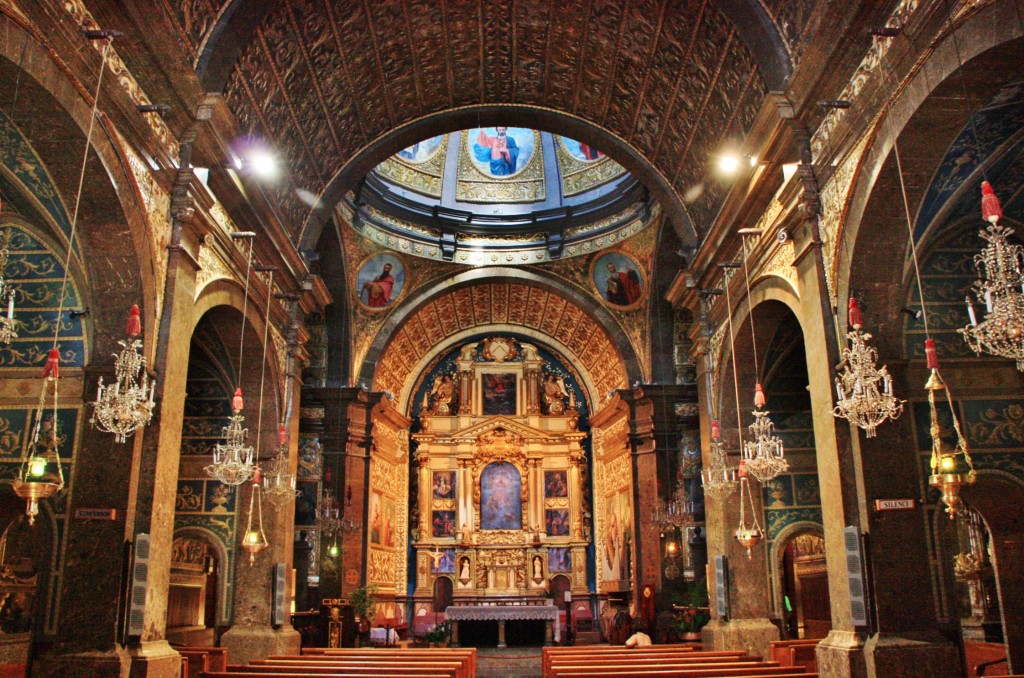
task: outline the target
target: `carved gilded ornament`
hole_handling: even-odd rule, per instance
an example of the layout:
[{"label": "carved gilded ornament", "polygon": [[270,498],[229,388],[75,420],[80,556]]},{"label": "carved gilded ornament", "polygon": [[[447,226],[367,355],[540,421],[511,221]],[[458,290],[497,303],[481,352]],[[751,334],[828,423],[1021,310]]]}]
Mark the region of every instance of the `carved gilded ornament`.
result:
[{"label": "carved gilded ornament", "polygon": [[561,171],[563,195],[568,197],[576,195],[617,178],[625,174],[625,169],[606,156],[594,161],[584,161],[577,158],[566,148],[563,137],[556,135],[555,149]]},{"label": "carved gilded ornament", "polygon": [[[854,100],[877,69],[894,41],[890,39],[874,39],[867,53],[858,66],[850,80],[841,93],[836,99],[850,101]],[[828,141],[828,135],[847,114],[849,109],[831,108],[827,113],[812,137],[811,142],[812,157],[817,158],[822,157]],[[921,0],[900,0],[884,25],[891,28],[902,28],[918,8]],[[880,76],[886,80],[890,76],[884,73]]]},{"label": "carved gilded ornament", "polygon": [[755,273],[755,279],[764,276],[773,276],[781,278],[789,284],[795,294],[799,297],[799,290],[797,270],[793,265],[793,260],[796,254],[794,242],[790,239],[783,243],[775,245],[772,252]]},{"label": "carved gilded ornament", "polygon": [[834,306],[838,303],[835,279],[838,272],[838,257],[843,226],[847,215],[855,179],[863,160],[869,141],[874,137],[866,134],[850,151],[821,191],[821,211],[819,221],[819,228],[825,262],[825,274],[829,297]]},{"label": "carved gilded ornament", "polygon": [[425,162],[416,163],[407,161],[398,155],[392,156],[376,167],[375,172],[407,188],[431,197],[440,198],[442,193],[442,181],[448,143],[448,136],[443,134],[438,148]]},{"label": "carved gilded ornament", "polygon": [[502,337],[494,337],[484,340],[482,348],[482,354],[485,359],[499,363],[503,363],[507,360],[513,360],[518,354],[518,342],[514,339]]},{"label": "carved gilded ornament", "polygon": [[[107,66],[118,83],[132,101],[137,105],[147,105],[152,103],[142,88],[131,73],[113,45],[108,49]],[[179,158],[178,143],[174,134],[164,121],[162,116],[154,115],[145,115],[140,118],[150,129],[161,144],[169,157]],[[94,18],[82,0],[65,0],[63,4],[66,11],[70,14],[75,25],[87,30],[96,30],[104,28]],[[89,42],[98,52],[102,52],[106,43],[101,40],[94,40]]]}]

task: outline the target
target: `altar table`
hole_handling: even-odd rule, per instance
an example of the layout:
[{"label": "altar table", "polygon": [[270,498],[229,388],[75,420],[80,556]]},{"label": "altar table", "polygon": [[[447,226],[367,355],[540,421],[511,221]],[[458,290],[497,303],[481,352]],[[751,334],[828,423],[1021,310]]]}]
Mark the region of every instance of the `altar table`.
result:
[{"label": "altar table", "polygon": [[552,645],[552,635],[556,643],[560,641],[559,620],[559,610],[556,606],[526,605],[465,605],[448,607],[445,612],[446,621],[451,622],[451,639],[452,647],[459,647],[458,628],[458,621],[498,621],[498,648],[505,648],[505,622],[509,620],[545,620],[545,645]]}]

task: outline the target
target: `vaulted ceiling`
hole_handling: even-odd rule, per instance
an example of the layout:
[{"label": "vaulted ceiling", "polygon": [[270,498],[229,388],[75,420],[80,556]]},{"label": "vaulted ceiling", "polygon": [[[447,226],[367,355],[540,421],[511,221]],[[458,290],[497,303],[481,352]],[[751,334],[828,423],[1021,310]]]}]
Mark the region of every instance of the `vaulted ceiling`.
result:
[{"label": "vaulted ceiling", "polygon": [[223,90],[242,131],[267,136],[284,154],[292,177],[276,189],[275,199],[296,242],[311,246],[326,210],[313,210],[310,193],[328,207],[368,169],[409,142],[458,127],[457,115],[469,107],[493,117],[500,106],[517,106],[507,117],[529,126],[531,114],[602,148],[653,187],[684,234],[692,238],[711,225],[728,188],[708,177],[709,158],[726,142],[738,142],[747,134],[768,90],[780,87],[790,73],[816,0],[299,0],[163,0],[178,24],[206,90]]}]

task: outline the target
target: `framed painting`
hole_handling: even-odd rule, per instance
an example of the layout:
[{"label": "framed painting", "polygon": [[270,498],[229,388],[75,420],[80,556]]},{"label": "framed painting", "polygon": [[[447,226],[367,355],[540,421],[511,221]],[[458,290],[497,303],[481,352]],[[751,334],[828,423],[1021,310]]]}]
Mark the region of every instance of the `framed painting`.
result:
[{"label": "framed painting", "polygon": [[567,473],[565,470],[544,471],[544,494],[545,498],[563,498],[568,496]]},{"label": "framed painting", "polygon": [[412,164],[421,164],[433,158],[441,146],[442,141],[446,139],[446,135],[438,135],[416,143],[399,151],[395,156],[399,160]]},{"label": "framed painting", "polygon": [[456,471],[433,471],[432,497],[435,499],[455,499],[455,493]]},{"label": "framed painting", "polygon": [[533,130],[521,128],[500,126],[468,130],[469,151],[474,167],[489,178],[507,178],[517,174],[528,166],[534,154],[537,136]]},{"label": "framed painting", "polygon": [[608,252],[594,259],[591,265],[591,282],[595,290],[605,303],[616,308],[632,308],[640,304],[645,294],[645,283],[641,267],[631,258],[619,252]]},{"label": "framed painting", "polygon": [[569,536],[569,509],[560,508],[554,509],[545,509],[545,526],[547,535],[554,537]]},{"label": "framed painting", "polygon": [[482,530],[506,530],[522,528],[522,479],[519,469],[509,462],[495,462],[486,466],[481,474],[480,484],[481,488],[480,524]]},{"label": "framed painting", "polygon": [[550,572],[571,572],[571,549],[566,547],[554,547],[548,549],[548,568]]},{"label": "framed painting", "polygon": [[455,510],[436,510],[432,512],[432,536],[436,538],[449,538],[454,537],[455,531]]},{"label": "framed painting", "polygon": [[482,414],[486,416],[491,415],[517,415],[517,375],[513,373],[484,373],[481,375],[482,381]]},{"label": "framed painting", "polygon": [[454,574],[455,570],[455,549],[445,549],[440,551],[440,555],[432,558],[431,568],[431,572],[435,574],[443,573],[444,574]]},{"label": "framed painting", "polygon": [[369,257],[360,264],[356,277],[355,288],[360,303],[365,307],[372,310],[378,310],[388,307],[401,296],[406,280],[406,273],[404,262],[392,253],[381,253]]}]

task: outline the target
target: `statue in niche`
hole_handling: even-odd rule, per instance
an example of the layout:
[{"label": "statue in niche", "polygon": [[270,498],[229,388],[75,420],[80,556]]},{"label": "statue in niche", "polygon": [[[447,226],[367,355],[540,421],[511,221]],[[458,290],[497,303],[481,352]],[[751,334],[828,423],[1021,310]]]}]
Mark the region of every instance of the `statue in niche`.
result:
[{"label": "statue in niche", "polygon": [[532,562],[533,570],[533,580],[536,582],[543,580],[542,560],[541,556],[538,555],[533,558]]},{"label": "statue in niche", "polygon": [[566,409],[566,399],[570,397],[566,388],[563,377],[552,374],[547,374],[544,379],[542,386],[541,400],[544,405],[546,410],[549,415],[560,415],[564,413]]},{"label": "statue in niche", "polygon": [[449,416],[452,412],[452,404],[455,384],[451,376],[446,374],[435,378],[432,389],[429,394],[431,405],[431,412],[436,415],[445,416]]}]

